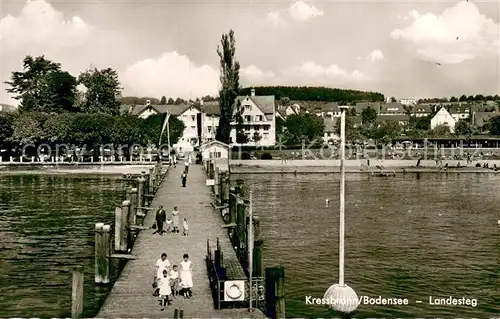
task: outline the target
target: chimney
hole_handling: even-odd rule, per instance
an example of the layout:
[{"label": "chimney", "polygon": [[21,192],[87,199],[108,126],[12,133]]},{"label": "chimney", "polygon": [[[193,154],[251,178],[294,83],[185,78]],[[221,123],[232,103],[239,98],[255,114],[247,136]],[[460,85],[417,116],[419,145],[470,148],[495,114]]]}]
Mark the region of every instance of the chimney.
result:
[{"label": "chimney", "polygon": [[253,88],[251,88],[251,95],[252,97],[255,96],[255,89]]},{"label": "chimney", "polygon": [[204,104],[203,98],[202,100],[201,98],[199,104],[200,102],[200,106],[203,106]]},{"label": "chimney", "polygon": [[150,106],[151,102],[150,100],[146,100],[146,105],[149,106]]}]

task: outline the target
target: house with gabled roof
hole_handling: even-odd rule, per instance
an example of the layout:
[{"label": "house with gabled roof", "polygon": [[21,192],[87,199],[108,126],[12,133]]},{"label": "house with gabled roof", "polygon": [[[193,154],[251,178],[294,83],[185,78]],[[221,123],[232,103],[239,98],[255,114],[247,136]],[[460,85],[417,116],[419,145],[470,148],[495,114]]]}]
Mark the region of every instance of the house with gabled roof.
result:
[{"label": "house with gabled roof", "polygon": [[383,105],[382,106],[379,115],[404,115],[407,113],[405,108],[404,107],[401,103],[395,103],[391,102]]},{"label": "house with gabled roof", "polygon": [[[257,96],[255,93],[255,89],[251,89],[251,94],[246,96],[238,96],[234,102],[241,105],[241,114],[243,118],[245,134],[249,137],[250,141],[247,145],[252,145],[273,146],[276,142],[276,134],[275,130],[276,124],[275,96]],[[236,143],[236,123],[234,120],[231,124],[233,128],[231,130],[230,136],[232,143]],[[253,137],[257,135],[261,138],[257,141],[253,141]],[[238,112],[237,107],[235,107],[235,113]]]},{"label": "house with gabled roof", "polygon": [[380,114],[381,108],[381,103],[379,102],[357,102],[355,106],[355,110],[357,115],[361,115],[362,112],[369,107],[375,110],[377,114]]},{"label": "house with gabled roof", "polygon": [[472,122],[473,126],[483,131],[485,131],[485,126],[489,121],[492,117],[499,116],[500,114],[495,112],[474,112],[472,116]]},{"label": "house with gabled roof", "polygon": [[455,128],[456,122],[456,121],[452,116],[446,109],[445,107],[441,107],[437,113],[433,116],[430,122],[430,128],[433,129],[441,125],[445,125],[449,127],[451,133],[453,133]]},{"label": "house with gabled roof", "polygon": [[463,104],[465,105],[456,106],[452,106],[449,110],[449,112],[454,119],[458,122],[460,120],[468,119],[470,117],[471,111],[471,105],[467,104]]},{"label": "house with gabled roof", "polygon": [[431,105],[427,104],[418,104],[413,106],[413,116],[418,117],[422,117],[429,116],[435,112],[435,107]]}]

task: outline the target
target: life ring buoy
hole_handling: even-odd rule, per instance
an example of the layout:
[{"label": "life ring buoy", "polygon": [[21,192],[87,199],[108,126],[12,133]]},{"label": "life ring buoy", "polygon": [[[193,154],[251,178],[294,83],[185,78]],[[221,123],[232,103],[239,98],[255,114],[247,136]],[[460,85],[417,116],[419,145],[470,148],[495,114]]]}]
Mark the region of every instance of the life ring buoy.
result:
[{"label": "life ring buoy", "polygon": [[226,292],[226,295],[230,298],[234,300],[238,299],[242,296],[243,292],[240,288],[238,284],[234,283],[235,284],[232,284]]}]

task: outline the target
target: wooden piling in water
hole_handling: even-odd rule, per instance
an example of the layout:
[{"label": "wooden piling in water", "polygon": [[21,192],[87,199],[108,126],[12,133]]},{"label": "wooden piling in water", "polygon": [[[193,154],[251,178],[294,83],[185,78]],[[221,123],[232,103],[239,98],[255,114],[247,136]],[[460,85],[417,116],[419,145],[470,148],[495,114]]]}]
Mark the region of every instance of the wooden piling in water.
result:
[{"label": "wooden piling in water", "polygon": [[137,180],[137,205],[136,218],[138,214],[139,215],[143,217],[146,212],[141,208],[145,206],[144,203],[144,198],[145,178],[141,176]]},{"label": "wooden piling in water", "polygon": [[216,201],[219,205],[220,201],[220,172],[219,167],[215,167],[214,174],[213,173],[214,185],[214,193]]},{"label": "wooden piling in water", "polygon": [[110,254],[110,225],[105,225],[102,223],[96,223],[95,226],[95,284],[105,284],[109,283],[109,261],[108,257]]},{"label": "wooden piling in water", "polygon": [[74,267],[72,275],[72,299],[71,318],[76,319],[81,318],[83,313],[84,291],[84,271],[83,266],[79,265]]},{"label": "wooden piling in water", "polygon": [[284,266],[278,266],[276,267],[270,267],[265,269],[266,279],[266,306],[267,310],[266,312],[269,317],[275,319],[281,318],[285,318],[285,310],[284,287]]},{"label": "wooden piling in water", "polygon": [[229,221],[230,224],[233,224],[237,222],[237,217],[236,219],[237,213],[236,214],[237,209],[237,204],[236,206],[237,200],[237,195],[236,188],[234,187],[230,187],[229,202],[229,212],[230,216]]},{"label": "wooden piling in water", "polygon": [[121,207],[117,207],[115,211],[115,251],[122,252],[126,252],[128,248],[128,220],[130,205],[130,200],[126,200],[122,202]]},{"label": "wooden piling in water", "polygon": [[154,168],[150,168],[149,170],[148,187],[148,194],[153,194],[154,178],[155,171]]},{"label": "wooden piling in water", "polygon": [[137,188],[132,188],[129,190],[130,196],[130,207],[128,217],[128,225],[129,227],[135,225],[136,225],[136,217],[138,204],[137,199]]}]

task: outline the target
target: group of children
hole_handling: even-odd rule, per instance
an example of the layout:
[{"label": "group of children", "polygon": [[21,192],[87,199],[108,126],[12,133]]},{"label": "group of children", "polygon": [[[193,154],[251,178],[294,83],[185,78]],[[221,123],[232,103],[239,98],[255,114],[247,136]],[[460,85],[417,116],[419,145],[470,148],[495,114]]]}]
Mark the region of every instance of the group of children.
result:
[{"label": "group of children", "polygon": [[[164,233],[179,233],[180,229],[179,220],[179,211],[177,206],[175,206],[171,217],[166,217],[165,211],[163,210],[163,206],[160,206],[157,212],[156,219],[157,229],[154,233],[159,233],[161,236]],[[187,218],[184,218],[182,223],[183,229],[183,235],[187,237],[189,228]]]},{"label": "group of children", "polygon": [[172,299],[181,295],[189,299],[192,295],[191,287],[193,287],[191,262],[188,255],[184,253],[183,260],[180,264],[181,269],[179,270],[177,265],[172,266],[167,258],[167,254],[163,253],[156,263],[155,275],[154,280],[153,287],[155,290],[153,295],[159,297],[159,301],[162,312],[166,306],[171,305]]}]

